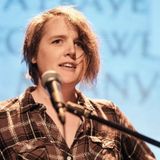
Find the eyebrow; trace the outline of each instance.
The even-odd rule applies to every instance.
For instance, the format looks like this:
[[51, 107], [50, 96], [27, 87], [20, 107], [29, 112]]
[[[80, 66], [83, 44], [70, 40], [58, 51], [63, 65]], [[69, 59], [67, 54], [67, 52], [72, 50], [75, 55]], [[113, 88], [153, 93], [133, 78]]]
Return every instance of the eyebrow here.
[[58, 38], [66, 38], [68, 36], [64, 35], [54, 35], [50, 37], [49, 38], [49, 39]]
[[[54, 35], [50, 37], [49, 36], [49, 40], [56, 39], [57, 38], [61, 38], [63, 39], [67, 38], [67, 35], [63, 34], [56, 34], [58, 35]], [[79, 40], [79, 37], [76, 37], [74, 40], [74, 41]]]

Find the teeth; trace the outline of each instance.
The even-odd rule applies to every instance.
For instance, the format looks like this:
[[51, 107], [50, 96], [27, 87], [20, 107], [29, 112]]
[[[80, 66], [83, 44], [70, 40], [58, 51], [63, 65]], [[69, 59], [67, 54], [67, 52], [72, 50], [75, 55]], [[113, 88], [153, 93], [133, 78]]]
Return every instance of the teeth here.
[[72, 68], [75, 68], [75, 65], [70, 63], [63, 63], [65, 64], [61, 64], [60, 66]]

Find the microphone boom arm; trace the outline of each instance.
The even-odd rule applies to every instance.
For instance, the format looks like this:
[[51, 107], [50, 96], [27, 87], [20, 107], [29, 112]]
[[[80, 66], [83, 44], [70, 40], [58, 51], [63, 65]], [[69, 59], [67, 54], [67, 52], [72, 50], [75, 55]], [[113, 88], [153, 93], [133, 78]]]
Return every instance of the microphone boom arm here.
[[108, 126], [112, 128], [116, 129], [123, 132], [135, 137], [139, 139], [149, 143], [160, 148], [160, 142], [144, 135], [138, 132], [132, 130], [128, 128], [122, 126], [111, 121], [109, 121], [105, 119], [99, 117], [95, 115], [90, 111], [86, 109], [82, 106], [69, 101], [69, 102], [66, 103], [66, 107], [65, 105], [67, 111], [74, 114], [78, 116], [83, 116], [89, 119], [91, 119]]

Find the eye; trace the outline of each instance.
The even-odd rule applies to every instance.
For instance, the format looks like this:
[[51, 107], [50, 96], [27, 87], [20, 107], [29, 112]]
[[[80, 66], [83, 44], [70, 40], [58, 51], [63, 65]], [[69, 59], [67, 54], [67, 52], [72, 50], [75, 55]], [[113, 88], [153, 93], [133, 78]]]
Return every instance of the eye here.
[[57, 40], [53, 40], [52, 43], [53, 44], [61, 44], [63, 42], [62, 39], [55, 39]]
[[78, 40], [74, 42], [76, 46], [77, 46], [83, 49], [83, 43], [80, 41]]

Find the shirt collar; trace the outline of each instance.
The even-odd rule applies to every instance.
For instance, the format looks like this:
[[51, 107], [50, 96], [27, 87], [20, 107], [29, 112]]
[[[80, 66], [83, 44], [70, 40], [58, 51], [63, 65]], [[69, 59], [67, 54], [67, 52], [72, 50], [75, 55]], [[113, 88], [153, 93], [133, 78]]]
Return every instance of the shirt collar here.
[[32, 92], [37, 88], [34, 86], [30, 86], [32, 87], [27, 88], [24, 93], [21, 94], [18, 99], [19, 99], [20, 107], [21, 112], [25, 112], [31, 110], [37, 109], [41, 111], [41, 110], [45, 110], [46, 108], [45, 106], [39, 103], [37, 103], [35, 102], [31, 93]]
[[[36, 89], [36, 86], [30, 86], [32, 87], [28, 87], [25, 91], [25, 92], [20, 95], [18, 99], [19, 99], [20, 106], [21, 108], [21, 112], [25, 112], [29, 110], [35, 109], [44, 110], [47, 108], [42, 104], [35, 102], [31, 93], [32, 92]], [[78, 90], [76, 90], [77, 94], [77, 102], [80, 106], [81, 104], [86, 109], [90, 111], [94, 111], [95, 109], [89, 99], [83, 94]]]
[[94, 111], [95, 109], [89, 99], [90, 98], [88, 98], [83, 94], [79, 91], [77, 90], [78, 99], [77, 102], [79, 105], [83, 105], [86, 109], [90, 111]]

